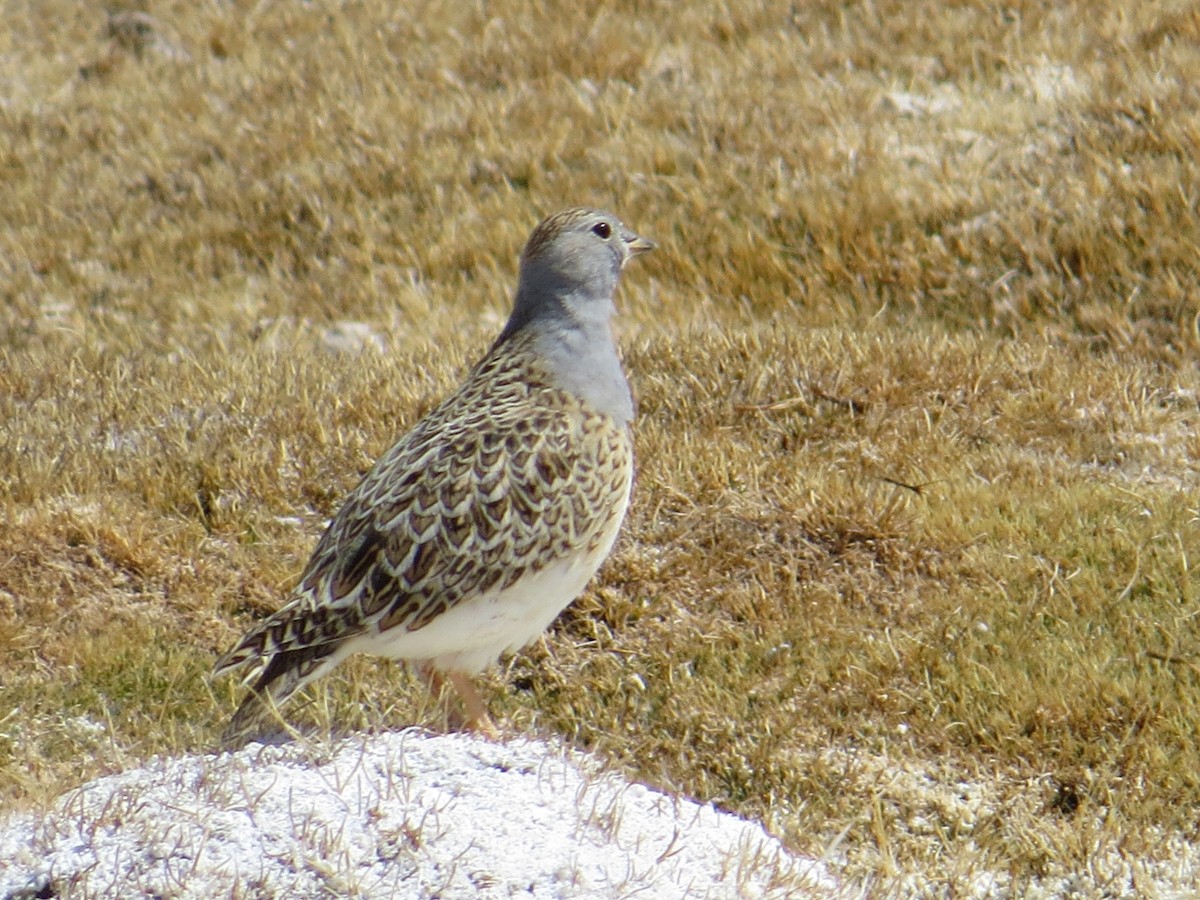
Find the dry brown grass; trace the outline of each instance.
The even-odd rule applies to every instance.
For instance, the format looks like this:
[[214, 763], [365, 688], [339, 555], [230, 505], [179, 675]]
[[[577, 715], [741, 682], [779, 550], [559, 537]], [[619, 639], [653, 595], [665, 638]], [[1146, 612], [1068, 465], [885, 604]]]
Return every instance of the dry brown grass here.
[[[149, 755], [209, 747], [232, 706], [233, 686], [205, 681], [213, 656], [281, 598], [339, 500], [390, 441], [451, 386], [504, 320], [519, 246], [538, 215], [578, 201], [612, 207], [664, 247], [626, 279], [621, 330], [641, 405], [636, 505], [613, 560], [547, 639], [487, 681], [493, 710], [515, 731], [560, 732], [649, 780], [763, 820], [797, 848], [816, 853], [836, 841], [850, 875], [890, 879], [907, 870], [951, 890], [991, 867], [1025, 880], [1061, 869], [1086, 872], [1099, 846], [1153, 857], [1164, 833], [1193, 835], [1200, 792], [1197, 598], [1190, 560], [1200, 557], [1196, 495], [1200, 16], [1186, 3], [591, 3], [528, 11], [520, 3], [364, 3], [152, 4], [149, 31], [62, 3], [9, 3], [0, 42], [0, 559], [0, 796], [13, 805], [38, 804], [67, 785]], [[437, 724], [442, 714], [394, 665], [359, 660], [319, 686], [296, 718], [347, 727]], [[988, 799], [971, 812], [900, 789], [892, 770], [988, 784]], [[326, 349], [326, 329], [347, 319], [368, 322], [387, 346], [355, 356]]]

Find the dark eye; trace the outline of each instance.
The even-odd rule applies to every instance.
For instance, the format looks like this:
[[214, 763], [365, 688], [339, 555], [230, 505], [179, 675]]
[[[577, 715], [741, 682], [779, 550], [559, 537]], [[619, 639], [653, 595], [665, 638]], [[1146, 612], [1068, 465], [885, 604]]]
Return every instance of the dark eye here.
[[605, 222], [599, 222], [591, 229], [593, 233], [603, 239], [607, 239], [611, 236], [612, 230], [609, 224]]

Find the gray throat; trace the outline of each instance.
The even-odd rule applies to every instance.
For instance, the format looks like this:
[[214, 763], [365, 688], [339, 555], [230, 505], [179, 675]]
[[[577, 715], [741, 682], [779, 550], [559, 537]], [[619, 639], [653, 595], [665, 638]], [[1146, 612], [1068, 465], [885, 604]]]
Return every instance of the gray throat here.
[[554, 327], [538, 330], [534, 339], [537, 355], [559, 386], [579, 398], [590, 407], [613, 418], [622, 425], [628, 425], [634, 417], [634, 405], [629, 385], [621, 366], [609, 322], [605, 321], [582, 327]]
[[622, 369], [611, 328], [611, 318], [615, 310], [611, 297], [589, 297], [582, 302], [572, 302], [579, 298], [557, 298], [548, 301], [543, 294], [536, 303], [522, 303], [519, 297], [514, 314], [498, 341], [502, 342], [523, 331], [529, 332], [534, 354], [556, 385], [578, 397], [596, 411], [610, 416], [624, 426], [634, 418], [634, 405], [628, 382]]

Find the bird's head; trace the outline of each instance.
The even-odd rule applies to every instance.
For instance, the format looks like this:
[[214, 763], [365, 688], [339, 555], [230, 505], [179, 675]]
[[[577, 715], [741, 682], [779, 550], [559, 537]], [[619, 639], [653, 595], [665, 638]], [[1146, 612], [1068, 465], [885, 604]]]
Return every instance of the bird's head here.
[[631, 258], [655, 248], [655, 243], [635, 233], [611, 213], [589, 208], [572, 208], [546, 218], [534, 230], [521, 256], [520, 279], [513, 316], [520, 324], [544, 316], [557, 317], [563, 312], [580, 321], [608, 318], [612, 311], [612, 300], [622, 269]]

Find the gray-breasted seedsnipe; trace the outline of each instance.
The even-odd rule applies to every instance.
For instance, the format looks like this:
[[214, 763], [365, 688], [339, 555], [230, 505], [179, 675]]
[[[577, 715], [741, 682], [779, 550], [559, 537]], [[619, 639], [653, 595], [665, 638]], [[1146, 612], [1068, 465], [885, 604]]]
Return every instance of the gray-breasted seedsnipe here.
[[462, 385], [387, 451], [351, 493], [323, 535], [289, 601], [216, 663], [215, 675], [243, 668], [252, 693], [237, 710], [224, 737], [228, 744], [246, 740], [265, 724], [265, 713], [355, 652], [409, 660], [435, 682], [444, 671], [462, 694], [471, 720], [486, 728], [486, 715], [467, 677], [538, 637], [582, 590], [611, 549], [628, 506], [633, 470], [631, 434], [633, 403], [611, 331], [614, 293], [627, 260], [655, 246], [603, 210], [571, 209], [547, 218], [534, 230], [522, 254], [513, 310], [504, 330]]

